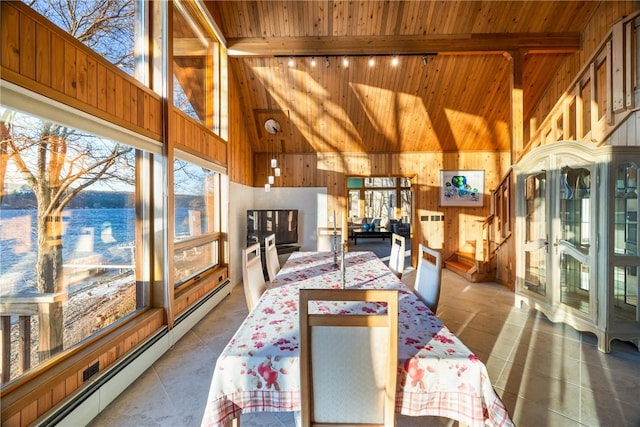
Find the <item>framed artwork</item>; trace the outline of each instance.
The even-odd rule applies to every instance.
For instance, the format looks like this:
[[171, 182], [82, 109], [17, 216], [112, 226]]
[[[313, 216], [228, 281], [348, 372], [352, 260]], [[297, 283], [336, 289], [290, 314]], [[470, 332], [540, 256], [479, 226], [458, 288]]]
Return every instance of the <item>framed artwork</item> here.
[[441, 170], [440, 174], [440, 206], [483, 207], [484, 196], [484, 170]]

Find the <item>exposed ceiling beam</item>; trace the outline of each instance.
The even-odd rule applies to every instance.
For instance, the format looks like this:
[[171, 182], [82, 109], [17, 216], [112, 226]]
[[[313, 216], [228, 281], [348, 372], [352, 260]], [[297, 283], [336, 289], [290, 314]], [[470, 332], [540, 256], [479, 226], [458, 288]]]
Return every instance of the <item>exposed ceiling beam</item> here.
[[311, 55], [392, 55], [436, 53], [463, 54], [474, 53], [501, 53], [507, 51], [522, 51], [530, 53], [571, 53], [580, 49], [580, 33], [475, 33], [473, 34], [457, 34], [432, 36], [426, 35], [383, 36], [313, 37], [231, 38], [227, 39], [228, 54], [235, 57], [252, 56], [268, 57], [292, 55], [304, 56]]

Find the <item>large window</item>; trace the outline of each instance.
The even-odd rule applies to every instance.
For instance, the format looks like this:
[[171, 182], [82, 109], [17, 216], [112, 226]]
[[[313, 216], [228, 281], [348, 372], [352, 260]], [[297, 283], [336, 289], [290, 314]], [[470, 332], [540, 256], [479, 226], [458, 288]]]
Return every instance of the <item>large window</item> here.
[[204, 166], [177, 158], [174, 161], [174, 221], [175, 228], [174, 251], [174, 280], [176, 287], [182, 285], [203, 272], [220, 264], [221, 244], [221, 211], [220, 207], [222, 191], [222, 177], [220, 173], [211, 170]]
[[139, 25], [140, 19], [135, 0], [22, 0], [29, 6], [84, 44], [88, 47], [99, 53], [106, 59], [132, 76], [135, 70], [135, 58], [134, 53], [136, 25]]
[[221, 72], [222, 65], [226, 66], [226, 50], [221, 46], [212, 30], [212, 26], [208, 21], [207, 14], [200, 8], [199, 4], [180, 0], [175, 0], [173, 15], [173, 102], [175, 107], [220, 135], [222, 115], [226, 121], [226, 105], [222, 100], [226, 92], [221, 89], [227, 85], [221, 80], [226, 78], [226, 73]]
[[137, 280], [136, 252], [139, 248], [137, 235], [141, 222], [149, 213], [135, 209], [146, 209], [144, 203], [135, 203], [143, 196], [139, 188], [136, 157], [141, 151], [97, 135], [0, 106], [0, 140], [3, 157], [0, 172], [0, 276], [1, 318], [4, 326], [11, 329], [11, 346], [3, 349], [3, 360], [10, 358], [10, 379], [14, 379], [57, 354], [70, 349], [145, 305], [137, 296], [142, 294], [143, 281]]

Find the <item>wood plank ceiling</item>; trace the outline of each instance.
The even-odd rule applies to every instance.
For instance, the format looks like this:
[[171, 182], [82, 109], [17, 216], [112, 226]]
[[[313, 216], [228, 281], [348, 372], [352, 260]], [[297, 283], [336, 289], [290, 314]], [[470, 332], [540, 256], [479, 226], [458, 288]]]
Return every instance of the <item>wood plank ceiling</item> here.
[[[235, 1], [207, 1], [207, 6], [227, 41], [233, 78], [237, 79], [242, 105], [253, 125], [250, 131], [254, 152], [274, 151], [289, 153], [327, 152], [510, 151], [509, 135], [511, 62], [508, 52], [519, 51], [525, 54], [523, 63], [524, 117], [526, 121], [562, 60], [579, 48], [580, 32], [599, 4], [595, 1], [310, 1]], [[274, 137], [263, 130], [262, 125], [269, 116], [281, 121], [284, 130]], [[391, 57], [399, 54], [397, 67], [390, 66]], [[342, 65], [343, 54], [348, 56], [349, 66]], [[290, 55], [294, 56], [295, 66], [288, 65]], [[376, 65], [368, 66], [372, 54]], [[310, 63], [313, 56], [317, 62], [314, 68]]]

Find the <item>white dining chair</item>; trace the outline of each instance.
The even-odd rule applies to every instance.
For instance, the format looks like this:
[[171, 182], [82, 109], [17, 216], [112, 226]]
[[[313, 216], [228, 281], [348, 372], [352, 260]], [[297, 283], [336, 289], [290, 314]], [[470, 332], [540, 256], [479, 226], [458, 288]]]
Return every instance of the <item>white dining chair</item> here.
[[397, 277], [401, 278], [404, 270], [405, 258], [405, 237], [395, 233], [393, 233], [391, 239], [391, 251], [388, 266]]
[[263, 272], [261, 257], [261, 249], [259, 243], [255, 243], [242, 250], [242, 260], [243, 284], [248, 310], [251, 311], [266, 289], [267, 288]]
[[275, 234], [271, 234], [265, 238], [265, 258], [267, 270], [269, 281], [273, 281], [281, 268], [276, 245], [275, 238]]
[[[300, 418], [302, 427], [322, 425], [341, 426], [395, 426], [395, 402], [398, 362], [398, 290], [330, 289], [301, 289], [299, 310], [300, 332], [300, 356], [302, 409]], [[323, 311], [314, 311], [312, 301], [330, 302], [334, 301], [371, 302], [386, 303], [386, 309], [379, 312], [365, 312], [333, 314]]]
[[414, 286], [414, 292], [431, 310], [435, 314], [437, 309], [440, 293], [442, 273], [442, 255], [441, 253], [422, 244], [419, 244], [418, 261]]

